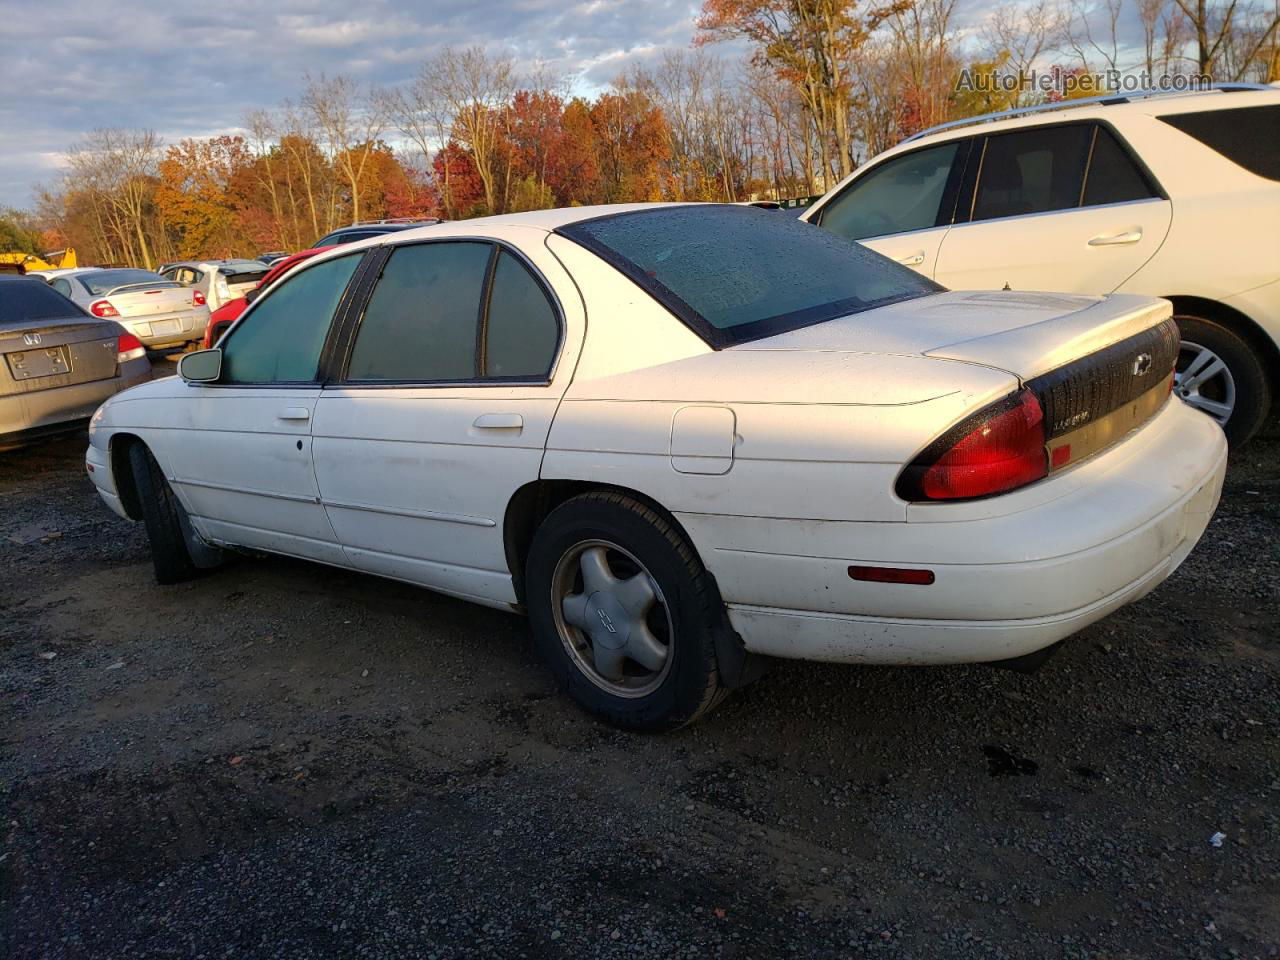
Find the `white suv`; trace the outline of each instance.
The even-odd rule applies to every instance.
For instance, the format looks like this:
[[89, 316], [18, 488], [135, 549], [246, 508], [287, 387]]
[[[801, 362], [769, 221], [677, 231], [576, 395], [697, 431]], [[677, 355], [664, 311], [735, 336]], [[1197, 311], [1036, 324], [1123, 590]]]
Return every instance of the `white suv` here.
[[1280, 375], [1280, 86], [1241, 85], [1183, 94], [1130, 95], [1014, 111], [952, 123], [921, 133], [863, 165], [804, 214], [805, 220], [866, 245], [952, 288], [1062, 291], [1093, 294], [1131, 292], [1171, 299], [1182, 336], [1176, 390], [1186, 401], [1220, 421], [1232, 443], [1245, 441], [1265, 422]]

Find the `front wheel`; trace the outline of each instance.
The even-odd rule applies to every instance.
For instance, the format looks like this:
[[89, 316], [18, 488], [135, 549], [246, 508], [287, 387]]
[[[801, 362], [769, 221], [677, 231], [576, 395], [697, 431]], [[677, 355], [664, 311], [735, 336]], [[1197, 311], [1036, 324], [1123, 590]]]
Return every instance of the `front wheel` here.
[[526, 569], [528, 608], [535, 644], [562, 686], [582, 707], [618, 726], [640, 730], [669, 730], [695, 721], [723, 699], [716, 657], [715, 631], [725, 628], [723, 608], [713, 583], [692, 548], [672, 525], [651, 508], [621, 494], [593, 493], [573, 498], [551, 512], [535, 533]]
[[1262, 364], [1247, 342], [1230, 329], [1212, 321], [1193, 316], [1176, 315], [1181, 341], [1175, 373], [1174, 392], [1191, 406], [1209, 415], [1221, 425], [1232, 446], [1246, 443], [1263, 424], [1270, 406], [1270, 388]]
[[197, 577], [201, 570], [220, 565], [223, 552], [202, 542], [195, 533], [184, 510], [148, 448], [142, 442], [133, 442], [128, 451], [130, 464], [150, 543], [156, 580], [161, 584], [175, 584]]

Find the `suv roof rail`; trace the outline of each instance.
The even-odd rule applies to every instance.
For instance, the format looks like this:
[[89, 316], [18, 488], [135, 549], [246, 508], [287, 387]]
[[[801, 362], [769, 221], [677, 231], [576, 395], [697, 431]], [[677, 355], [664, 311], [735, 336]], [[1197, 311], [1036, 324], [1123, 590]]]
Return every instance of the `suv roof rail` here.
[[1276, 90], [1272, 84], [1244, 82], [1230, 82], [1200, 87], [1194, 90], [1175, 90], [1145, 89], [1126, 93], [1118, 92], [1092, 97], [1067, 100], [1016, 108], [943, 123], [920, 131], [903, 139], [900, 144], [905, 143], [946, 130], [1019, 116], [1094, 104], [1111, 105], [1164, 96], [1177, 96], [1205, 92], [1231, 92], [1249, 90]]

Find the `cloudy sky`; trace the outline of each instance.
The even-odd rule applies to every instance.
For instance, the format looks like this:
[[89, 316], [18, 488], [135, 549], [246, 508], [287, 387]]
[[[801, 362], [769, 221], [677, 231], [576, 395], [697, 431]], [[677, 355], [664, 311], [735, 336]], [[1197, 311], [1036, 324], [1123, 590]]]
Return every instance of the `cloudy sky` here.
[[304, 71], [348, 74], [377, 85], [394, 85], [409, 78], [423, 59], [445, 46], [482, 45], [511, 52], [523, 62], [544, 61], [553, 75], [571, 75], [585, 92], [603, 86], [633, 59], [650, 57], [663, 47], [689, 45], [699, 0], [506, 0], [451, 0], [206, 0], [196, 3], [155, 0], [0, 0], [0, 207], [29, 205], [33, 184], [57, 177], [60, 154], [88, 129], [111, 126], [153, 128], [167, 141], [233, 130], [248, 111], [298, 96]]

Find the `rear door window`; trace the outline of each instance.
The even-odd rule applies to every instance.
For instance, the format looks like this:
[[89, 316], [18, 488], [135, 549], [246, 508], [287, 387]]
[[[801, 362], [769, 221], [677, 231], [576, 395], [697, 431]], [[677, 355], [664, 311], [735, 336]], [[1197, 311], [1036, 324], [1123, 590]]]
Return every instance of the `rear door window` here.
[[540, 284], [523, 264], [509, 252], [503, 251], [498, 256], [485, 317], [484, 346], [481, 375], [494, 378], [540, 379], [549, 375], [559, 342], [559, 323], [556, 310]]
[[470, 381], [479, 375], [478, 329], [481, 305], [492, 247], [488, 242], [442, 242], [399, 246], [391, 254], [361, 318], [348, 365], [347, 381], [437, 382]]
[[990, 136], [986, 139], [972, 211], [972, 220], [977, 221], [1071, 209], [1079, 206], [1086, 165], [1092, 140], [1092, 124], [1075, 124], [1053, 127], [1042, 127]]
[[887, 160], [856, 180], [842, 193], [823, 208], [818, 219], [821, 227], [847, 239], [856, 240], [932, 228], [950, 222], [952, 209], [942, 210], [953, 166], [962, 140], [922, 149]]
[[1166, 115], [1158, 118], [1190, 136], [1252, 173], [1271, 180], [1280, 181], [1280, 105], [1258, 106]]
[[1160, 196], [1152, 187], [1146, 175], [1107, 128], [1100, 125], [1094, 128], [1095, 136], [1088, 167], [1087, 180], [1083, 197], [1083, 206], [1091, 206], [1149, 199]]

